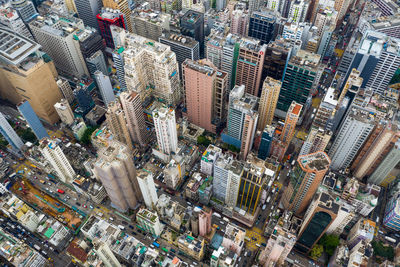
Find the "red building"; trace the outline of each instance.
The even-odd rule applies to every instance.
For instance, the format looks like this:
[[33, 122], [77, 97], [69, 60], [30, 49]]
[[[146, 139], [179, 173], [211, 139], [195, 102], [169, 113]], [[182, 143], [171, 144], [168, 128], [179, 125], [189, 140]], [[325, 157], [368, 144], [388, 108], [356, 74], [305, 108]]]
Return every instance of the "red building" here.
[[114, 45], [112, 36], [110, 26], [113, 25], [126, 29], [123, 13], [122, 13], [118, 10], [116, 10], [108, 8], [102, 8], [101, 12], [97, 15], [97, 19], [98, 21], [100, 33], [104, 40], [105, 40], [106, 46], [112, 49], [116, 48], [115, 47]]

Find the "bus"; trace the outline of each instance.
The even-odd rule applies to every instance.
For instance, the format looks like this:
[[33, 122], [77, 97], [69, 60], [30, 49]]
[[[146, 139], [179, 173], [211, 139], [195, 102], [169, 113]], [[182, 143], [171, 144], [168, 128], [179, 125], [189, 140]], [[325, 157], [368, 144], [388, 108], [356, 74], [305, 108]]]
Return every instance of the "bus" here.
[[156, 242], [151, 243], [156, 247], [159, 248], [160, 246], [161, 245]]
[[168, 249], [167, 249], [163, 247], [162, 250], [166, 252], [167, 254], [169, 252]]

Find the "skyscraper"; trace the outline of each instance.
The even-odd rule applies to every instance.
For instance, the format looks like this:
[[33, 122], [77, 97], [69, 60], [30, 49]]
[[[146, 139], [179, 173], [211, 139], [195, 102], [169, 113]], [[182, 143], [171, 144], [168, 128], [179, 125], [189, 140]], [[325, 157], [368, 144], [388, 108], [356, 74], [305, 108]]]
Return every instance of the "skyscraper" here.
[[32, 1], [26, 0], [12, 0], [11, 3], [12, 7], [17, 10], [18, 13], [22, 20], [26, 23], [28, 23], [34, 19], [39, 15]]
[[102, 8], [100, 13], [98, 15], [97, 13], [97, 18], [99, 31], [106, 43], [106, 46], [112, 49], [116, 48], [115, 47], [113, 40], [113, 38], [110, 27], [112, 25], [118, 26], [119, 27], [125, 29], [125, 21], [124, 16], [122, 12], [118, 10], [112, 10], [108, 8]]
[[46, 130], [36, 114], [27, 100], [24, 100], [16, 106], [18, 110], [24, 118], [36, 136], [38, 140], [40, 140], [45, 137], [49, 137], [49, 136]]
[[170, 24], [171, 16], [170, 14], [154, 12], [154, 10], [148, 8], [148, 6], [144, 7], [140, 6], [136, 7], [130, 18], [132, 23], [133, 33], [137, 34], [146, 38], [151, 39], [155, 41], [159, 41], [159, 38], [163, 36], [163, 31], [169, 34], [170, 30]]
[[12, 127], [8, 122], [4, 115], [0, 112], [0, 133], [12, 147], [15, 150], [19, 151], [24, 144], [20, 137], [17, 134]]
[[63, 152], [60, 147], [55, 141], [48, 138], [42, 138], [40, 142], [39, 148], [45, 158], [50, 164], [55, 171], [58, 177], [62, 182], [67, 183], [71, 183], [75, 177], [76, 174], [74, 170]]
[[390, 197], [386, 205], [384, 215], [383, 222], [385, 226], [386, 227], [395, 231], [399, 231], [400, 229], [400, 211], [399, 213], [400, 207], [400, 195], [399, 193], [395, 193], [394, 195]]
[[43, 49], [54, 61], [56, 67], [59, 72], [65, 75], [80, 78], [84, 76], [89, 76], [89, 74], [84, 58], [80, 49], [79, 42], [75, 36], [77, 32], [84, 30], [84, 25], [82, 20], [73, 17], [69, 17], [67, 19], [54, 14], [44, 16], [39, 16], [33, 21], [29, 23], [29, 27], [38, 43], [42, 45]]
[[98, 29], [98, 24], [96, 18], [96, 17], [100, 12], [102, 5], [102, 4], [101, 0], [74, 0], [75, 5], [79, 18], [83, 20], [84, 24], [93, 28]]
[[[44, 60], [38, 51], [41, 46], [27, 38], [15, 33], [10, 29], [0, 28], [0, 43], [7, 44], [0, 48], [0, 94], [1, 98], [6, 99], [16, 105], [24, 99], [29, 100], [30, 104], [37, 115], [44, 120], [52, 124], [56, 123], [60, 119], [54, 108], [54, 104], [58, 102], [62, 97], [61, 93], [56, 82], [56, 73], [52, 60]], [[20, 48], [16, 50], [7, 48], [9, 46]], [[24, 46], [19, 47], [18, 45], [24, 43]]]
[[111, 205], [121, 211], [126, 211], [135, 208], [137, 204], [137, 201], [142, 199], [142, 195], [138, 183], [136, 176], [136, 171], [131, 157], [131, 153], [127, 147], [117, 141], [111, 141], [108, 146], [101, 148], [98, 154], [99, 156], [93, 166], [93, 172], [96, 178], [100, 180], [105, 188], [112, 203]]
[[132, 32], [132, 26], [130, 18], [132, 13], [131, 9], [127, 0], [103, 0], [103, 5], [105, 8], [109, 8], [114, 10], [118, 10], [123, 13], [124, 22], [126, 26], [126, 29], [130, 32]]
[[296, 23], [304, 22], [308, 11], [309, 3], [308, 1], [300, 0], [293, 0], [295, 1], [291, 1], [289, 11], [288, 18], [291, 22]]
[[289, 108], [289, 109], [287, 113], [284, 126], [280, 138], [282, 142], [289, 144], [293, 138], [294, 137], [296, 125], [300, 116], [303, 106], [293, 101]]
[[75, 118], [72, 110], [67, 100], [65, 99], [61, 99], [59, 103], [58, 101], [54, 106], [62, 122], [68, 125], [74, 124], [73, 123]]
[[[380, 185], [385, 182], [386, 179], [390, 179], [390, 174], [396, 167], [400, 161], [400, 141], [398, 140], [384, 158], [368, 179], [368, 183], [373, 183], [377, 185]], [[395, 177], [394, 175], [391, 176]]]
[[287, 42], [283, 38], [272, 41], [268, 44], [266, 49], [264, 63], [263, 68], [262, 79], [265, 79], [266, 77], [270, 77], [276, 80], [282, 81], [283, 77], [284, 77], [285, 71], [293, 50], [292, 45], [288, 42]]
[[277, 17], [279, 17], [279, 13], [268, 9], [262, 9], [259, 11], [254, 11], [250, 16], [248, 32], [248, 36], [260, 40], [260, 44], [268, 44], [270, 41], [275, 39], [277, 27]]
[[178, 143], [176, 125], [175, 112], [173, 109], [169, 109], [165, 107], [163, 107], [153, 111], [153, 118], [155, 130], [157, 137], [158, 149], [165, 154], [176, 153], [178, 147]]
[[259, 119], [257, 129], [262, 131], [266, 125], [271, 125], [273, 120], [274, 114], [278, 99], [282, 83], [281, 82], [270, 77], [267, 77], [264, 81], [261, 94], [259, 108]]
[[261, 45], [260, 42], [254, 39], [241, 38], [236, 69], [236, 77], [235, 84], [240, 86], [245, 84], [246, 92], [257, 97], [259, 93], [259, 91], [261, 84], [262, 73], [266, 49], [267, 45]]
[[230, 31], [232, 34], [236, 34], [242, 36], [246, 36], [247, 34], [247, 28], [248, 24], [249, 16], [247, 11], [242, 9], [237, 9], [233, 11], [232, 10], [231, 26]]
[[123, 92], [120, 96], [121, 105], [122, 105], [129, 131], [132, 140], [137, 143], [141, 146], [145, 146], [149, 137], [149, 133], [147, 132], [146, 127], [144, 115], [142, 105], [142, 103], [138, 94], [134, 92]]
[[204, 39], [205, 35], [204, 30], [204, 14], [193, 10], [188, 10], [180, 19], [181, 34], [194, 38], [194, 39], [199, 42], [200, 48], [200, 56], [203, 57], [204, 55]]
[[149, 209], [154, 209], [158, 200], [158, 198], [155, 185], [154, 184], [153, 175], [150, 171], [143, 169], [139, 171], [138, 170], [137, 177], [138, 182], [146, 207]]
[[265, 160], [269, 155], [270, 154], [271, 146], [275, 131], [275, 127], [274, 127], [270, 125], [266, 125], [266, 126], [263, 132], [262, 133], [261, 140], [258, 152], [258, 158]]
[[107, 125], [112, 133], [115, 139], [120, 142], [124, 144], [131, 150], [132, 150], [132, 143], [127, 124], [125, 116], [123, 111], [121, 105], [118, 100], [115, 100], [108, 105], [108, 107], [106, 115], [106, 119]]
[[208, 208], [209, 207], [204, 206], [202, 210], [200, 211], [199, 216], [199, 235], [203, 237], [210, 233], [211, 229], [212, 209]]
[[183, 64], [183, 77], [185, 89], [185, 95], [187, 114], [189, 121], [205, 129], [210, 132], [216, 132], [225, 119], [225, 107], [227, 92], [227, 76], [225, 72], [218, 71], [218, 70], [210, 61], [201, 61], [195, 62], [190, 60], [186, 60]]
[[116, 67], [116, 72], [118, 80], [120, 85], [120, 89], [124, 91], [127, 89], [125, 78], [125, 70], [124, 68], [125, 64], [123, 56], [125, 49], [124, 47], [118, 47], [113, 51], [112, 56], [112, 58], [114, 63]]
[[11, 7], [1, 6], [0, 9], [0, 25], [9, 29], [13, 32], [21, 35], [27, 38], [33, 39], [33, 38], [31, 34], [26, 26], [23, 21], [18, 14], [16, 10]]
[[109, 76], [102, 73], [102, 72], [98, 70], [94, 72], [96, 82], [101, 95], [103, 101], [106, 107], [111, 102], [115, 100], [115, 97], [112, 85]]
[[328, 156], [325, 152], [316, 152], [311, 154], [299, 156], [293, 170], [290, 175], [290, 182], [282, 197], [282, 203], [285, 208], [292, 211], [298, 215], [302, 214], [310, 203], [320, 184], [325, 174], [329, 170], [330, 160]]
[[86, 85], [82, 84], [79, 84], [73, 92], [74, 95], [78, 103], [79, 107], [75, 111], [84, 115], [86, 115], [95, 105], [95, 104]]
[[68, 80], [61, 78], [63, 77], [58, 77], [60, 78], [56, 81], [58, 87], [62, 94], [63, 98], [65, 98], [68, 102], [70, 104], [73, 102], [75, 97], [74, 96], [73, 91], [70, 84], [69, 84]]
[[308, 253], [311, 249], [319, 240], [327, 230], [337, 216], [339, 206], [334, 200], [331, 196], [325, 193], [320, 193], [309, 206], [306, 213], [304, 217], [303, 223], [300, 229], [299, 237], [295, 246], [296, 249], [304, 253]]

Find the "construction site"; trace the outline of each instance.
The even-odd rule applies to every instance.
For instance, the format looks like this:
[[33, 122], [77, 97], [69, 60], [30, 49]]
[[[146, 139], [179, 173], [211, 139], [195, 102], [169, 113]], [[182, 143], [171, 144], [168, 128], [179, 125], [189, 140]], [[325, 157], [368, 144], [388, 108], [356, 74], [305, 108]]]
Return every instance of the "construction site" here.
[[11, 188], [14, 194], [15, 194], [26, 203], [30, 204], [32, 206], [37, 209], [39, 209], [46, 214], [53, 217], [73, 231], [76, 231], [82, 223], [86, 215], [78, 210], [76, 211], [65, 205], [60, 201], [43, 192], [34, 186], [28, 181], [24, 178], [17, 180]]

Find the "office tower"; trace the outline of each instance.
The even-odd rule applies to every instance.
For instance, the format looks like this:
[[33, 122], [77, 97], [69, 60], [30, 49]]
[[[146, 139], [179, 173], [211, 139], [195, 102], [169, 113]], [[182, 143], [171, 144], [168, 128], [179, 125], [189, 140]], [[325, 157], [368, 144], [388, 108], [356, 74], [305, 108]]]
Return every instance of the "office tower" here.
[[137, 176], [138, 183], [146, 206], [149, 209], [154, 209], [158, 200], [158, 198], [155, 185], [154, 184], [153, 176], [151, 172], [144, 169], [138, 171]]
[[125, 116], [120, 103], [117, 100], [112, 102], [108, 105], [108, 107], [106, 115], [106, 119], [107, 125], [116, 140], [124, 144], [131, 150], [133, 150], [131, 138], [129, 133], [127, 124]]
[[74, 170], [63, 152], [60, 147], [56, 142], [56, 141], [49, 138], [44, 138], [40, 140], [39, 148], [43, 155], [45, 159], [49, 162], [51, 166], [55, 171], [58, 177], [62, 182], [70, 184], [75, 178], [76, 174]]
[[95, 72], [98, 71], [102, 72], [104, 75], [108, 75], [108, 71], [104, 56], [103, 52], [101, 50], [97, 50], [96, 52], [91, 55], [91, 56], [86, 58], [86, 61], [89, 73], [93, 77]]
[[245, 92], [245, 85], [240, 86], [235, 86], [230, 93], [229, 98], [229, 102], [226, 133], [222, 133], [222, 140], [227, 143], [241, 148], [240, 155], [242, 159], [246, 158], [248, 153], [252, 148], [254, 136], [258, 119], [258, 112], [256, 111], [258, 100], [258, 98]]
[[36, 136], [38, 140], [40, 140], [45, 137], [49, 137], [47, 132], [43, 125], [34, 111], [28, 100], [24, 100], [16, 106], [18, 110], [24, 118], [33, 132]]
[[[99, 33], [95, 28], [91, 28], [86, 26], [85, 30], [76, 32], [74, 38], [79, 41], [80, 50], [81, 50], [83, 56], [86, 60], [92, 56], [97, 52], [100, 50], [102, 52], [104, 51], [105, 47], [104, 41]], [[106, 64], [104, 59], [103, 58], [104, 64]], [[94, 72], [93, 70], [91, 73]]]
[[266, 180], [265, 172], [267, 168], [256, 165], [251, 162], [246, 162], [243, 167], [243, 171], [240, 180], [239, 190], [237, 200], [236, 207], [242, 210], [251, 215], [254, 215], [258, 206], [261, 197], [261, 193]]
[[149, 138], [149, 134], [146, 129], [144, 114], [142, 106], [142, 103], [138, 94], [134, 92], [126, 92], [121, 93], [120, 98], [121, 104], [125, 115], [125, 119], [127, 123], [129, 132], [132, 140], [137, 143], [141, 146], [145, 146]]
[[134, 91], [138, 93], [143, 101], [146, 97], [151, 95], [163, 101], [167, 104], [175, 107], [180, 101], [181, 94], [179, 73], [175, 54], [171, 51], [169, 46], [156, 42], [150, 40], [135, 34], [130, 34], [126, 41], [126, 49], [123, 53], [124, 57], [124, 64], [125, 80], [128, 90]]
[[369, 135], [375, 127], [375, 122], [373, 117], [369, 116], [369, 112], [358, 108], [354, 108], [350, 110], [348, 114], [342, 123], [335, 137], [335, 139], [329, 151], [329, 154], [332, 160], [331, 168], [335, 170], [346, 169], [351, 163], [359, 150], [367, 139]]
[[360, 77], [360, 73], [357, 69], [353, 68], [350, 73], [350, 74], [347, 78], [346, 82], [341, 92], [340, 96], [338, 100], [338, 104], [340, 105], [345, 97], [347, 97], [352, 101], [357, 93], [358, 91], [361, 87], [363, 83], [363, 78]]
[[[0, 28], [0, 43], [4, 44], [0, 49], [0, 94], [1, 98], [6, 99], [15, 105], [25, 99], [29, 100], [30, 104], [37, 115], [44, 120], [52, 124], [57, 122], [59, 118], [54, 108], [54, 104], [60, 100], [62, 96], [55, 81], [56, 73], [52, 61], [44, 60], [39, 54], [40, 45], [20, 35], [14, 33], [10, 30], [5, 28]], [[25, 46], [21, 46], [16, 50], [8, 48], [15, 47], [23, 42]]]
[[289, 108], [289, 109], [286, 116], [285, 122], [280, 138], [282, 142], [289, 144], [294, 136], [295, 132], [296, 125], [300, 116], [303, 106], [293, 101]]
[[171, 15], [163, 13], [155, 12], [151, 9], [146, 9], [138, 7], [130, 17], [132, 25], [132, 32], [143, 37], [157, 41], [161, 38], [164, 32], [170, 33], [170, 25]]
[[132, 12], [129, 6], [129, 4], [127, 0], [103, 0], [103, 5], [105, 8], [109, 8], [113, 10], [118, 10], [123, 13], [124, 23], [127, 26], [123, 28], [127, 29], [130, 32], [132, 32], [132, 26], [130, 18], [131, 16], [131, 12]]
[[332, 132], [327, 130], [323, 130], [322, 128], [312, 127], [309, 133], [305, 142], [304, 142], [300, 152], [299, 155], [303, 155], [313, 153], [319, 151], [324, 151], [328, 144], [332, 136]]
[[24, 144], [20, 137], [17, 134], [9, 123], [4, 115], [0, 112], [0, 133], [12, 147], [14, 150], [19, 151]]
[[115, 97], [112, 85], [109, 76], [102, 73], [101, 71], [97, 70], [94, 74], [96, 82], [102, 98], [103, 102], [107, 107], [110, 102], [115, 101]]
[[400, 231], [400, 195], [399, 193], [395, 193], [394, 195], [389, 198], [386, 205], [384, 214], [383, 223], [386, 227], [395, 231]]
[[267, 5], [266, 7], [271, 10], [276, 11], [278, 11], [282, 13], [281, 10], [283, 7], [283, 2], [282, 4], [281, 0], [269, 0], [267, 1]]
[[212, 213], [212, 209], [209, 208], [205, 206], [202, 207], [204, 208], [200, 211], [199, 216], [199, 235], [203, 237], [204, 237], [209, 234], [212, 228], [211, 227]]
[[308, 208], [306, 213], [299, 233], [299, 237], [295, 246], [297, 250], [304, 253], [308, 253], [311, 249], [319, 240], [327, 230], [336, 217], [339, 209], [339, 205], [335, 203], [334, 199], [329, 195], [323, 192], [321, 192], [313, 201]]
[[267, 77], [264, 81], [260, 98], [259, 111], [259, 119], [257, 127], [258, 130], [263, 130], [266, 125], [271, 125], [273, 120], [274, 114], [278, 99], [282, 83], [281, 82], [270, 77]]
[[288, 42], [283, 39], [277, 39], [274, 41], [272, 41], [268, 44], [266, 49], [264, 62], [262, 75], [262, 79], [265, 79], [266, 77], [270, 77], [276, 80], [282, 81], [285, 71], [287, 65], [292, 54], [292, 45]]
[[300, 0], [293, 0], [295, 1], [291, 1], [289, 10], [288, 19], [293, 23], [297, 23], [304, 22], [308, 11], [309, 2], [308, 1]]
[[240, 161], [234, 160], [232, 156], [227, 154], [222, 154], [216, 161], [214, 165], [213, 180], [213, 185], [212, 189], [213, 191], [213, 195], [218, 199], [223, 202], [230, 207], [235, 207], [239, 190], [240, 178], [242, 174], [243, 167]]
[[261, 136], [261, 140], [258, 152], [258, 158], [265, 160], [269, 155], [270, 154], [271, 146], [275, 131], [275, 127], [274, 127], [270, 125], [266, 125], [266, 126]]
[[268, 240], [265, 249], [262, 250], [259, 260], [262, 266], [284, 266], [285, 261], [296, 242], [297, 238], [297, 232], [298, 226], [293, 223], [292, 220], [293, 216], [291, 212], [284, 212], [284, 214], [280, 217], [278, 222], [274, 228], [271, 235]]
[[85, 25], [97, 29], [99, 28], [98, 25], [96, 17], [100, 12], [102, 5], [102, 4], [101, 0], [74, 0], [76, 10], [80, 19], [82, 19]]
[[97, 14], [97, 18], [99, 31], [102, 37], [105, 41], [107, 47], [113, 49], [115, 48], [114, 41], [113, 43], [113, 38], [110, 27], [112, 25], [125, 29], [126, 29], [125, 23], [125, 19], [123, 13], [119, 10], [114, 10], [107, 8], [102, 8], [99, 14]]
[[74, 115], [72, 110], [67, 100], [65, 99], [61, 99], [59, 103], [58, 101], [54, 106], [54, 107], [62, 122], [68, 125], [70, 125], [74, 123]]
[[308, 52], [304, 50], [299, 50], [296, 56], [294, 56], [289, 60], [284, 77], [278, 101], [277, 108], [279, 110], [278, 115], [281, 116], [286, 113], [293, 100], [304, 106], [311, 90], [318, 81], [316, 81], [318, 69], [318, 65], [320, 60], [320, 55]]
[[166, 33], [158, 39], [161, 44], [169, 45], [171, 51], [175, 53], [178, 64], [179, 65], [180, 77], [182, 77], [182, 63], [187, 59], [191, 60], [196, 61], [200, 59], [200, 50], [199, 43], [194, 39], [190, 37], [177, 34]]
[[247, 34], [247, 29], [249, 17], [247, 10], [237, 9], [232, 12], [231, 18], [231, 22], [230, 33], [235, 34], [242, 36], [246, 36]]
[[80, 113], [86, 115], [95, 105], [95, 104], [93, 100], [87, 87], [86, 85], [81, 84], [76, 87], [76, 88], [73, 92], [74, 96], [78, 103], [79, 108], [74, 111]]
[[75, 97], [74, 96], [73, 91], [68, 81], [68, 80], [65, 79], [61, 77], [59, 77], [59, 78], [56, 82], [58, 87], [62, 94], [63, 98], [67, 100], [70, 105], [74, 100]]
[[215, 133], [225, 119], [225, 106], [227, 91], [227, 76], [225, 72], [220, 72], [210, 61], [197, 61], [185, 60], [182, 66], [183, 77], [183, 81], [185, 89], [185, 96], [187, 115], [189, 121], [207, 130], [207, 131]]
[[76, 77], [80, 78], [89, 75], [82, 53], [79, 46], [79, 42], [75, 37], [76, 33], [85, 29], [82, 20], [72, 17], [64, 18], [54, 14], [51, 15], [41, 16], [36, 18], [35, 20], [29, 23], [29, 27], [38, 43], [42, 45], [43, 49], [54, 61], [56, 67], [59, 72], [68, 76]]
[[142, 195], [140, 190], [136, 176], [136, 172], [130, 151], [127, 146], [117, 141], [111, 141], [108, 146], [100, 148], [98, 152], [98, 157], [93, 165], [93, 169], [92, 170], [96, 178], [101, 181], [107, 192], [107, 194], [112, 203], [111, 205], [121, 211], [126, 211], [129, 209], [133, 209], [137, 206], [137, 201], [142, 199]]
[[282, 198], [282, 203], [285, 208], [292, 211], [298, 215], [302, 214], [306, 209], [310, 203], [330, 165], [330, 160], [328, 156], [325, 152], [316, 152], [311, 154], [299, 156], [293, 170], [290, 175], [290, 182], [288, 187], [286, 188]]
[[124, 47], [117, 47], [112, 53], [112, 58], [114, 63], [116, 67], [116, 72], [118, 80], [120, 85], [120, 89], [124, 92], [127, 88], [125, 78], [125, 72], [124, 68], [125, 64], [123, 56], [125, 49]]
[[368, 176], [368, 182], [373, 184], [380, 185], [386, 182], [386, 180], [390, 179], [390, 178], [392, 171], [396, 171], [397, 166], [400, 161], [400, 141], [398, 140], [391, 149], [386, 155], [379, 165], [373, 172], [369, 178]]
[[173, 109], [169, 109], [164, 107], [153, 110], [153, 120], [157, 138], [158, 149], [166, 154], [176, 153], [178, 147], [177, 132], [176, 127], [175, 112]]
[[14, 0], [10, 2], [12, 6], [18, 13], [20, 18], [26, 23], [28, 23], [34, 19], [39, 15], [34, 5], [31, 1], [27, 0]]
[[0, 26], [5, 27], [7, 28], [13, 32], [21, 35], [27, 38], [33, 39], [32, 35], [31, 34], [26, 26], [23, 21], [18, 14], [16, 10], [10, 7], [4, 6], [0, 6]]
[[376, 126], [370, 134], [368, 138], [365, 142], [362, 148], [360, 149], [351, 166], [350, 169], [355, 177], [361, 180], [366, 176], [369, 177], [382, 161], [384, 157], [390, 150], [399, 138], [399, 131], [398, 126], [394, 121], [390, 122], [382, 120]]
[[202, 57], [204, 54], [204, 39], [205, 35], [204, 30], [204, 14], [201, 13], [193, 10], [188, 10], [180, 19], [181, 34], [194, 38], [197, 42], [198, 40], [200, 47], [200, 56]]
[[266, 50], [267, 45], [261, 45], [259, 41], [252, 39], [241, 38], [236, 69], [236, 75], [235, 84], [240, 86], [245, 84], [246, 92], [253, 95], [257, 97], [261, 86], [261, 81], [262, 73], [264, 62], [264, 57]]
[[376, 227], [376, 223], [373, 221], [369, 220], [365, 218], [360, 218], [355, 225], [351, 228], [347, 237], [347, 246], [348, 246], [350, 250], [356, 246], [359, 242], [365, 241], [369, 244], [374, 238], [375, 231]]
[[260, 44], [268, 44], [270, 41], [275, 39], [277, 27], [278, 22], [277, 21], [279, 13], [266, 9], [263, 9], [259, 11], [254, 11], [250, 16], [248, 32], [248, 36], [260, 40]]

